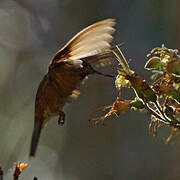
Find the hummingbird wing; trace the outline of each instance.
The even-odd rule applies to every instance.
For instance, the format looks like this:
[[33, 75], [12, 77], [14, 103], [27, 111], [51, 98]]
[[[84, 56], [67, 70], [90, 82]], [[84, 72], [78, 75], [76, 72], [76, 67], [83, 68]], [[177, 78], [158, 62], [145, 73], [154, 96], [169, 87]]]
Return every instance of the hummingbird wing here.
[[114, 60], [113, 53], [112, 55], [111, 51], [107, 51], [94, 55], [83, 58], [80, 60], [84, 60], [88, 62], [91, 66], [95, 67], [99, 68], [97, 67], [102, 67], [107, 65], [111, 65]]
[[[84, 29], [77, 34], [61, 49], [57, 52], [50, 63], [50, 66], [57, 63], [64, 61], [78, 61], [83, 58], [89, 57], [89, 56], [93, 57], [99, 54], [101, 54], [106, 50], [110, 49], [111, 45], [110, 44], [113, 38], [112, 34], [115, 30], [114, 27], [115, 23], [115, 19], [106, 19], [93, 24]], [[98, 61], [96, 61], [96, 64], [98, 64]]]

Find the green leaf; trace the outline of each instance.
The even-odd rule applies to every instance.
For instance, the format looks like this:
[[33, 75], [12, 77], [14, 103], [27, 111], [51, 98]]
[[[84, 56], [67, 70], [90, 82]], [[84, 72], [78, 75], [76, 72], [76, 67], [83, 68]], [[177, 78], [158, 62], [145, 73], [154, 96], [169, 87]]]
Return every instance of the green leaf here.
[[147, 100], [155, 103], [157, 101], [157, 97], [154, 91], [149, 87], [149, 88], [143, 91], [144, 96]]
[[178, 90], [171, 90], [171, 92], [170, 90], [168, 94], [169, 96], [170, 97], [176, 100], [180, 103], [180, 91]]
[[162, 63], [161, 62], [159, 57], [153, 57], [149, 59], [146, 63], [144, 67], [144, 68], [148, 70], [155, 69], [163, 67], [164, 64]]
[[176, 90], [179, 90], [180, 88], [180, 83], [175, 83], [174, 81], [173, 86]]
[[130, 103], [131, 107], [131, 108], [136, 109], [143, 109], [145, 107], [142, 101], [140, 100], [135, 100]]
[[171, 61], [168, 63], [166, 68], [168, 72], [178, 76], [180, 76], [180, 61], [178, 60], [174, 60], [172, 61]]
[[143, 99], [144, 96], [143, 95], [141, 87], [137, 86], [133, 86], [133, 89], [137, 97], [140, 97], [138, 98]]

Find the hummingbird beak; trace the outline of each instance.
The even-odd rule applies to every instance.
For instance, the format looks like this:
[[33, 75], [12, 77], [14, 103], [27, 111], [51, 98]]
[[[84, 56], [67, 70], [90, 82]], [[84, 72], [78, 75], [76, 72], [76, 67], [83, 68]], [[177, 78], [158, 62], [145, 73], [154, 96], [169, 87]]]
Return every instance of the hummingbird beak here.
[[103, 73], [93, 69], [95, 74], [97, 74], [105, 77], [109, 77], [114, 79], [116, 76], [112, 75], [106, 74]]

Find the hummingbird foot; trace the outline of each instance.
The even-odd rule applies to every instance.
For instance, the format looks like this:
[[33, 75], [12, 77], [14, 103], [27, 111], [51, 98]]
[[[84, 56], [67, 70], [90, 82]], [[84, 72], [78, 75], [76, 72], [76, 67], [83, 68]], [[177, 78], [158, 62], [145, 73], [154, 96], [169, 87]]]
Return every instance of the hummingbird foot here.
[[65, 122], [65, 113], [62, 111], [60, 111], [59, 114], [58, 125], [63, 126]]

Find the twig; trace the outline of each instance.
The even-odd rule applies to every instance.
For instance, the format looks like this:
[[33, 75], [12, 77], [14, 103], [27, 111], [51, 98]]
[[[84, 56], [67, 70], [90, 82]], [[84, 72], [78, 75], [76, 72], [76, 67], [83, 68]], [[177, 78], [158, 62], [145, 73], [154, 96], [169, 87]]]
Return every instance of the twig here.
[[164, 120], [169, 121], [167, 122], [171, 122], [169, 118], [166, 117], [164, 113], [161, 109], [157, 101], [154, 103], [160, 114], [163, 116]]
[[152, 109], [151, 109], [147, 103], [145, 101], [144, 103], [145, 107], [150, 113], [151, 114], [155, 116], [159, 121], [164, 123], [168, 125], [170, 125], [170, 123], [166, 121]]
[[21, 173], [20, 168], [19, 170], [18, 166], [16, 166], [14, 171], [13, 178], [14, 176], [14, 180], [18, 180], [19, 176]]

